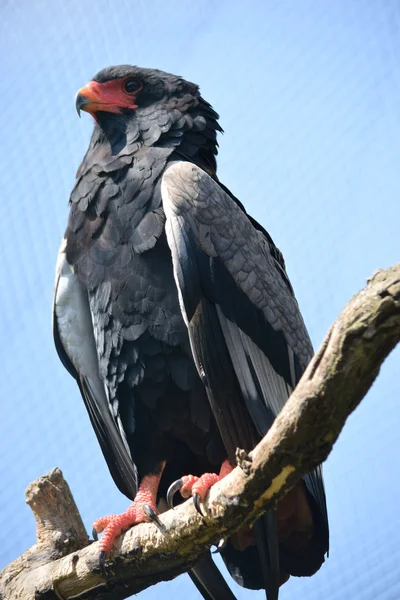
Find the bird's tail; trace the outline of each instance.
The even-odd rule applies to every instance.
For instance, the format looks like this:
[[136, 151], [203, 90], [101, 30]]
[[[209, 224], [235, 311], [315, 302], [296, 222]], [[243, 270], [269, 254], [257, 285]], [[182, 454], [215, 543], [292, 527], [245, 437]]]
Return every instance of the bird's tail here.
[[222, 557], [231, 575], [236, 582], [243, 587], [254, 590], [265, 589], [267, 600], [277, 600], [281, 582], [281, 577], [279, 561], [279, 550], [276, 519], [275, 511], [267, 511], [254, 525], [252, 531], [254, 543], [241, 550], [234, 547], [230, 540], [221, 552]]
[[205, 600], [236, 600], [236, 598], [226, 582], [223, 576], [214, 562], [209, 551], [207, 551], [195, 566], [189, 571], [189, 575], [193, 582], [204, 599]]

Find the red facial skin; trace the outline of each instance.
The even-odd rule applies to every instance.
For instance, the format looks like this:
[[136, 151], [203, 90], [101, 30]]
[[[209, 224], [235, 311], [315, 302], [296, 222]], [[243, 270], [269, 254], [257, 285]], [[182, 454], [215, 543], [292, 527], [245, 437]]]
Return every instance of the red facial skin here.
[[88, 112], [96, 119], [96, 111], [102, 111], [118, 114], [122, 114], [122, 109], [137, 109], [136, 98], [140, 91], [141, 87], [134, 92], [130, 93], [126, 92], [124, 88], [125, 82], [133, 78], [129, 77], [114, 79], [104, 83], [100, 83], [92, 81], [78, 91], [77, 96], [84, 96], [89, 102], [81, 107], [81, 110]]

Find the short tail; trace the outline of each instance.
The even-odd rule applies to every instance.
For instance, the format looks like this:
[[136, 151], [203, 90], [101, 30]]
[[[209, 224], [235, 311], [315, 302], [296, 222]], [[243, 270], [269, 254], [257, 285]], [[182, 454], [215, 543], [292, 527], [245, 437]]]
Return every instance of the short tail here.
[[204, 599], [205, 600], [236, 600], [235, 596], [232, 592], [218, 568], [214, 562], [209, 551], [207, 551], [196, 565], [188, 573], [193, 582]]

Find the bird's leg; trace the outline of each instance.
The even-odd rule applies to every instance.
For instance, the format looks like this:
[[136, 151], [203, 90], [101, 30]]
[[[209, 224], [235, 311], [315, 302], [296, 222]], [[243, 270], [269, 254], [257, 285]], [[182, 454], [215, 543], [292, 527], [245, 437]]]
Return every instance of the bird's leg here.
[[111, 515], [97, 519], [93, 525], [93, 536], [96, 541], [99, 533], [103, 532], [99, 545], [99, 563], [103, 569], [106, 556], [112, 549], [115, 538], [128, 528], [136, 524], [144, 522], [154, 522], [163, 533], [165, 529], [158, 516], [156, 501], [158, 488], [164, 466], [163, 463], [160, 473], [144, 476], [141, 481], [139, 488], [134, 501], [127, 510], [120, 514]]
[[167, 501], [170, 507], [173, 508], [173, 498], [176, 492], [179, 490], [183, 498], [193, 497], [193, 502], [197, 511], [204, 517], [200, 504], [204, 501], [209, 490], [213, 485], [222, 479], [231, 472], [233, 468], [227, 459], [222, 464], [219, 474], [213, 473], [205, 473], [200, 477], [189, 475], [184, 476], [172, 484], [169, 488], [167, 494]]

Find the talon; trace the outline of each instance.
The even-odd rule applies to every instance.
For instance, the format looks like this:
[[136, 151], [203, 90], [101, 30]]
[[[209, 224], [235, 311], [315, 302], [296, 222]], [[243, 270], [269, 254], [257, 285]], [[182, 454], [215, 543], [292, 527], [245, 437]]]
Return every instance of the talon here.
[[100, 569], [103, 574], [105, 574], [106, 570], [105, 567], [106, 553], [105, 551], [101, 551], [99, 554], [98, 560]]
[[[115, 538], [127, 529], [135, 525], [150, 520], [157, 521], [161, 529], [163, 527], [155, 512], [157, 493], [158, 487], [162, 472], [162, 468], [158, 474], [145, 475], [142, 479], [135, 498], [132, 504], [123, 513], [110, 515], [97, 519], [93, 525], [93, 537], [97, 540], [97, 535], [102, 532], [102, 536], [98, 547], [100, 552], [99, 559], [99, 565], [102, 571], [104, 571], [105, 559], [112, 550]], [[144, 505], [148, 505], [152, 510], [143, 510]]]
[[143, 512], [158, 528], [161, 532], [161, 533], [165, 533], [166, 529], [164, 525], [160, 520], [158, 516], [152, 507], [148, 504], [143, 504], [142, 507]]
[[198, 513], [203, 517], [205, 516], [200, 505], [201, 501], [200, 495], [198, 493], [194, 493], [193, 496], [193, 503]]
[[94, 541], [98, 541], [98, 533], [95, 527], [94, 529], [93, 527], [92, 532], [92, 536], [94, 540]]
[[181, 490], [184, 484], [183, 479], [181, 478], [172, 483], [169, 487], [167, 492], [166, 499], [168, 504], [171, 509], [174, 509], [173, 500], [174, 496], [177, 492]]
[[217, 554], [221, 552], [227, 545], [227, 540], [223, 538], [222, 538], [218, 543], [215, 550], [211, 551], [212, 554]]

